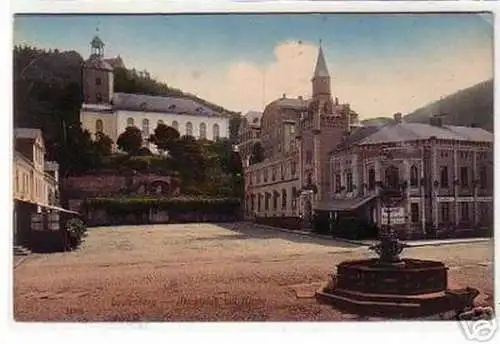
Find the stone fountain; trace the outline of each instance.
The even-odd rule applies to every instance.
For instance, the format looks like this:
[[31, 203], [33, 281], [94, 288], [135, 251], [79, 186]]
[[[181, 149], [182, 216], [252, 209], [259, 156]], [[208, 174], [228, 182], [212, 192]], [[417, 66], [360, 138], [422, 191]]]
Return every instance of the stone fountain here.
[[[407, 245], [399, 241], [396, 235], [390, 226], [390, 212], [388, 218], [387, 232], [380, 235], [379, 242], [369, 248], [378, 254], [379, 258], [360, 260], [344, 261], [337, 266], [337, 272], [328, 285], [316, 292], [316, 298], [319, 302], [329, 304], [345, 313], [358, 315], [362, 317], [399, 318], [423, 318], [436, 316], [447, 317], [454, 317], [466, 310], [472, 308], [474, 299], [479, 293], [478, 289], [468, 288], [449, 290], [447, 276], [448, 268], [441, 262], [437, 261], [400, 258], [400, 254]], [[398, 201], [398, 190], [385, 190], [382, 195], [382, 201], [387, 205]]]

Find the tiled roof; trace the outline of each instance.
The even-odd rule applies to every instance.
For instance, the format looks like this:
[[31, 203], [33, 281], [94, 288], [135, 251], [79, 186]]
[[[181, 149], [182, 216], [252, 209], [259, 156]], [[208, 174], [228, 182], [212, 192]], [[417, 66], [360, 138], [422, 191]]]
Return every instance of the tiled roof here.
[[336, 147], [335, 148], [332, 152], [333, 153], [336, 151], [344, 149], [351, 145], [356, 144], [365, 138], [371, 135], [376, 132], [380, 129], [378, 126], [362, 126], [354, 129], [349, 136]]
[[122, 93], [115, 93], [113, 97], [113, 109], [118, 110], [144, 111], [153, 112], [160, 112], [182, 114], [186, 114], [198, 116], [221, 117], [222, 115], [207, 107], [191, 99], [176, 97], [156, 96]]
[[262, 112], [254, 111], [248, 111], [244, 116], [244, 118], [247, 122], [249, 126], [256, 127], [260, 127]]
[[277, 99], [272, 103], [276, 104], [281, 107], [287, 108], [302, 109], [306, 109], [311, 100], [309, 99], [293, 98], [289, 98], [283, 97], [279, 99]]
[[316, 65], [314, 73], [314, 77], [329, 77], [329, 73], [326, 64], [322, 48], [320, 46]]
[[440, 127], [423, 123], [413, 123], [404, 122], [386, 126], [362, 140], [359, 144], [362, 145], [384, 143], [429, 139], [433, 137], [441, 139], [467, 141], [486, 142], [493, 142], [493, 134], [483, 129], [479, 128], [444, 125]]

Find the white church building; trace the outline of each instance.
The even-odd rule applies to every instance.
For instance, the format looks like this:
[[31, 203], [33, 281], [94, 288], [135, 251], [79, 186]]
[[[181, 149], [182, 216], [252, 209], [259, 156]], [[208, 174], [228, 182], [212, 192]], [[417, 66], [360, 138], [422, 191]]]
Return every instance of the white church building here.
[[171, 96], [154, 96], [114, 92], [114, 81], [113, 68], [109, 59], [104, 59], [104, 44], [100, 38], [96, 36], [91, 41], [91, 54], [83, 67], [83, 95], [84, 99], [80, 114], [80, 120], [84, 129], [88, 130], [93, 136], [99, 132], [106, 134], [116, 143], [119, 136], [128, 126], [135, 126], [142, 131], [145, 145], [155, 152], [154, 144], [150, 146], [146, 140], [159, 123], [168, 125], [178, 130], [181, 135], [189, 135], [199, 139], [215, 140], [229, 137], [229, 118], [228, 114], [219, 113], [208, 107], [191, 99]]

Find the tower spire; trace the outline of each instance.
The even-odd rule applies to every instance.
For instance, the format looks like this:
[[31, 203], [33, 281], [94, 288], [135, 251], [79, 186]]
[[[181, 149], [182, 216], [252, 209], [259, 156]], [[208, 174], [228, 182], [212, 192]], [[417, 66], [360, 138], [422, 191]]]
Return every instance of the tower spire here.
[[329, 73], [326, 64], [322, 47], [322, 41], [320, 40], [318, 56], [316, 65], [314, 73], [314, 77], [329, 77]]

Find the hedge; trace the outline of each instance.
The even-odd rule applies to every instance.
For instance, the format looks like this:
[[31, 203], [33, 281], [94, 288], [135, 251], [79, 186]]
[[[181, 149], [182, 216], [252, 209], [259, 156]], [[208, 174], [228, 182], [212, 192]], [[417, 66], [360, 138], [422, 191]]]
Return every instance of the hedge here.
[[177, 197], [175, 198], [162, 199], [152, 198], [117, 198], [113, 199], [107, 198], [94, 198], [85, 200], [83, 206], [86, 210], [105, 209], [109, 214], [118, 213], [134, 213], [148, 211], [152, 209], [159, 210], [167, 210], [170, 212], [190, 212], [194, 211], [199, 212], [230, 213], [239, 209], [241, 202], [239, 199], [231, 198], [211, 198], [189, 197]]

